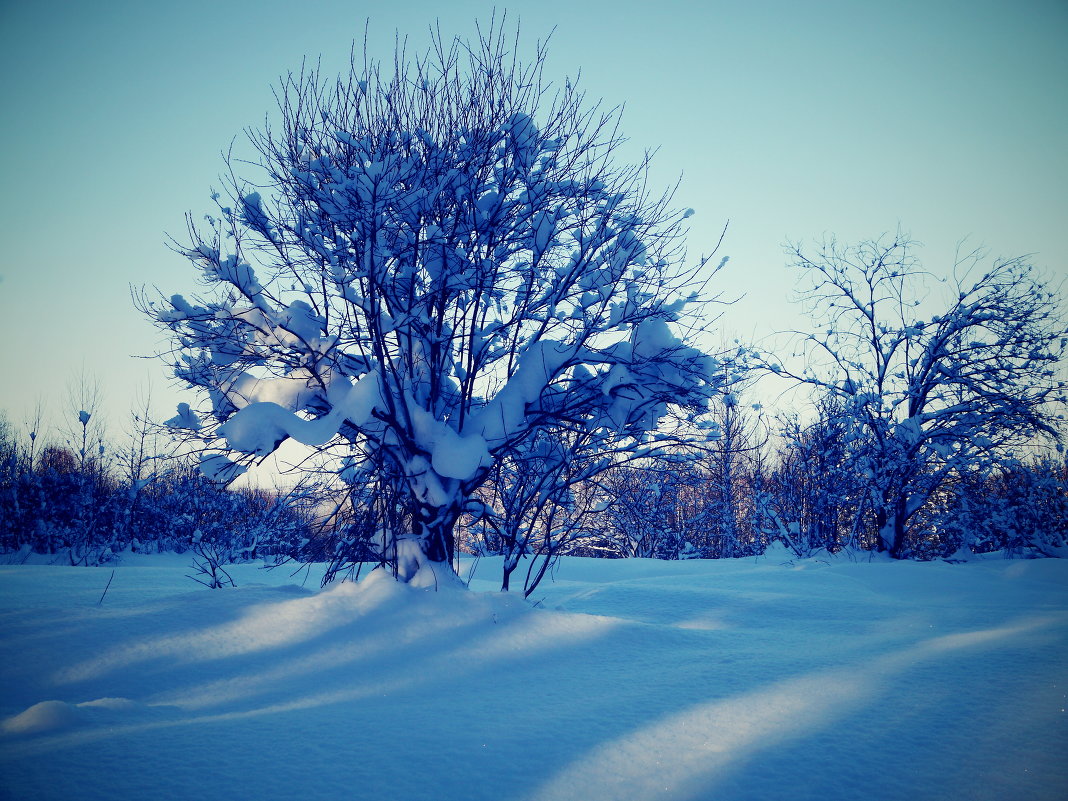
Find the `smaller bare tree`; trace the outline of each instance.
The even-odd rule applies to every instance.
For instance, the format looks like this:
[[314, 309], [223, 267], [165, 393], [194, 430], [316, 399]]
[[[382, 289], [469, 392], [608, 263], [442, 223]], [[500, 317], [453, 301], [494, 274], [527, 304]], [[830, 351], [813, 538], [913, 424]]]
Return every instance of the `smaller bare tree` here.
[[934, 276], [923, 269], [913, 254], [914, 243], [902, 235], [846, 247], [827, 241], [811, 255], [800, 247], [790, 248], [796, 266], [810, 286], [802, 295], [821, 332], [800, 335], [807, 368], [796, 373], [781, 365], [766, 365], [835, 400], [859, 445], [857, 467], [866, 480], [881, 546], [897, 557], [911, 555], [910, 524], [942, 484], [956, 472], [976, 469], [992, 462], [1005, 450], [1044, 436], [1057, 439], [1063, 418], [1064, 384], [1056, 380], [1056, 367], [1066, 350], [1066, 330], [1057, 295], [1024, 257], [990, 260], [979, 250], [958, 257], [950, 277], [938, 283], [945, 289], [944, 306], [935, 310], [927, 300]]

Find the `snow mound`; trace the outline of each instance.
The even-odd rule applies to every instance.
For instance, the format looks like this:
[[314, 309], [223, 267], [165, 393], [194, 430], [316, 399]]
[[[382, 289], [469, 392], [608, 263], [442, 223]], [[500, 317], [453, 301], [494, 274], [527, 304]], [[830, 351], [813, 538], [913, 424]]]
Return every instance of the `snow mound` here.
[[70, 704], [56, 700], [47, 700], [33, 705], [21, 713], [3, 721], [2, 730], [4, 734], [23, 735], [31, 735], [67, 729], [77, 725], [81, 720], [78, 708]]
[[72, 704], [57, 700], [48, 700], [37, 703], [20, 713], [4, 720], [0, 725], [0, 730], [4, 735], [25, 736], [60, 732], [91, 721], [93, 717], [92, 711], [98, 709], [113, 712], [129, 712], [141, 709], [142, 705], [125, 698], [106, 697], [77, 704]]

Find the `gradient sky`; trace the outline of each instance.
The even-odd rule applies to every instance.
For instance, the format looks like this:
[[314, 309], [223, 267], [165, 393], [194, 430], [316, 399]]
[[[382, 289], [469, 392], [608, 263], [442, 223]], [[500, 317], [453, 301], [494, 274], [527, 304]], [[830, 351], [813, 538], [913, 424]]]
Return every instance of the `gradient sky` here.
[[[1059, 279], [1068, 276], [1068, 7], [1066, 0], [936, 0], [889, 2], [586, 2], [548, 0], [504, 4], [529, 43], [555, 29], [546, 74], [559, 80], [580, 70], [588, 95], [626, 106], [623, 128], [637, 157], [645, 147], [660, 147], [653, 178], [666, 186], [682, 175], [678, 205], [697, 209], [689, 247], [694, 255], [711, 248], [725, 222], [731, 222], [722, 253], [732, 258], [714, 288], [745, 298], [725, 312], [720, 330], [747, 340], [800, 324], [782, 244], [834, 234], [848, 242], [902, 228], [926, 245], [918, 254], [931, 271], [949, 271], [958, 240], [989, 247], [994, 255], [1033, 253], [1034, 262]], [[4, 123], [0, 129], [0, 408], [17, 425], [40, 398], [55, 429], [66, 414], [65, 385], [81, 370], [98, 378], [113, 431], [117, 431], [139, 392], [151, 385], [156, 413], [170, 415], [180, 397], [161, 363], [133, 358], [154, 352], [161, 337], [131, 306], [129, 286], [156, 285], [167, 294], [194, 292], [193, 268], [166, 248], [166, 233], [183, 234], [183, 214], [211, 211], [210, 192], [222, 169], [221, 150], [273, 108], [271, 87], [280, 75], [321, 54], [325, 71], [338, 72], [369, 17], [372, 52], [389, 57], [396, 29], [421, 49], [428, 25], [440, 17], [444, 34], [474, 34], [474, 20], [488, 20], [492, 2], [371, 4], [351, 0], [191, 2], [0, 0], [0, 86]]]

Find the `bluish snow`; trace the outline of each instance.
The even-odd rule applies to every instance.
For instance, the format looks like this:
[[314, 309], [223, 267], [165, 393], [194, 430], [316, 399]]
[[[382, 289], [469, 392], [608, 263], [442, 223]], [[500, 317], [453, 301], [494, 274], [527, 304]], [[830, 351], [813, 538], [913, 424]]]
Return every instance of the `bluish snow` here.
[[496, 592], [500, 560], [482, 559], [476, 566], [471, 591], [415, 589], [376, 576], [318, 591], [318, 576], [235, 566], [236, 589], [206, 590], [185, 578], [187, 559], [176, 557], [129, 557], [98, 604], [112, 570], [38, 565], [0, 567], [0, 798], [156, 798], [552, 799], [984, 799], [1068, 797], [1068, 560], [989, 560], [962, 565], [826, 560], [789, 561], [782, 553], [762, 559], [677, 562], [567, 559], [533, 597], [538, 606]]

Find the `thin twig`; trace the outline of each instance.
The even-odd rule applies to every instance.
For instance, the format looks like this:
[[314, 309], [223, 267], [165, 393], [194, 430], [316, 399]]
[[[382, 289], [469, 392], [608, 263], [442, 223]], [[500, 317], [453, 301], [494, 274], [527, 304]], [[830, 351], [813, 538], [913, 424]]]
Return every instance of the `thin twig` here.
[[109, 589], [115, 574], [115, 570], [113, 569], [109, 578], [109, 580], [98, 602], [98, 606], [101, 605], [108, 590]]

